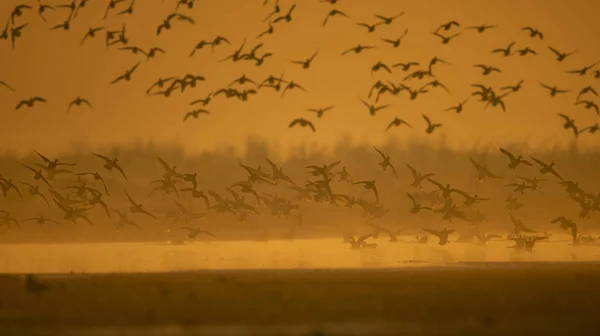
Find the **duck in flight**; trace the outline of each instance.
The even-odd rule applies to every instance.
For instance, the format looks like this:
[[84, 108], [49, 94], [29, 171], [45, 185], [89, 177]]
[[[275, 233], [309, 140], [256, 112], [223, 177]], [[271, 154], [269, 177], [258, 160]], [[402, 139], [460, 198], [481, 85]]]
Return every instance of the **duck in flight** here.
[[379, 162], [378, 165], [381, 166], [383, 171], [386, 171], [388, 167], [392, 169], [393, 172], [396, 179], [397, 179], [397, 175], [396, 171], [394, 167], [391, 163], [391, 157], [385, 154], [377, 148], [375, 146], [374, 148], [381, 156], [383, 161]]
[[42, 103], [46, 103], [47, 101], [46, 99], [38, 96], [36, 96], [26, 100], [22, 100], [16, 105], [15, 110], [18, 110], [25, 106], [28, 108], [33, 108], [36, 103], [37, 102]]
[[490, 179], [499, 180], [503, 178], [490, 172], [486, 164], [481, 165], [472, 158], [470, 158], [471, 163], [473, 164], [477, 171], [477, 179], [480, 181], [484, 181], [489, 178]]
[[529, 54], [537, 55], [537, 52], [534, 50], [529, 48], [529, 47], [525, 47], [527, 48], [520, 49], [516, 51], [515, 50], [515, 54], [517, 54], [520, 56], [526, 56]]
[[313, 123], [310, 121], [303, 118], [296, 118], [290, 123], [288, 127], [291, 128], [292, 128], [297, 125], [299, 125], [302, 127], [308, 127], [314, 132], [316, 132], [316, 129]]
[[187, 119], [191, 118], [198, 119], [198, 118], [200, 115], [201, 114], [211, 114], [210, 112], [204, 109], [197, 109], [186, 113], [183, 119], [184, 123]]
[[459, 114], [463, 111], [464, 107], [464, 106], [470, 99], [469, 97], [461, 102], [459, 102], [456, 106], [452, 106], [448, 108], [445, 109], [445, 111], [454, 111], [458, 114]]
[[336, 16], [340, 16], [348, 18], [348, 15], [343, 12], [336, 9], [332, 9], [327, 15], [322, 24], [323, 27], [325, 27], [328, 22], [330, 18], [332, 18]]
[[107, 28], [103, 27], [95, 27], [97, 28], [92, 27], [88, 29], [88, 30], [84, 36], [80, 44], [81, 47], [85, 42], [86, 42], [88, 38], [94, 38], [98, 32], [102, 31], [103, 30]]
[[163, 21], [157, 28], [156, 35], [158, 36], [165, 30], [169, 30], [173, 27], [171, 22], [173, 19], [177, 19], [179, 21], [184, 21], [189, 23], [193, 25], [195, 22], [191, 17], [178, 13], [173, 13], [169, 15], [163, 20]]
[[387, 132], [390, 128], [395, 127], [400, 127], [401, 125], [405, 125], [410, 128], [412, 128], [412, 126], [407, 122], [401, 119], [396, 117], [389, 123], [384, 132]]
[[498, 25], [481, 25], [477, 26], [469, 26], [465, 28], [475, 30], [479, 33], [483, 33], [488, 30], [494, 28], [498, 27]]
[[123, 177], [127, 182], [127, 177], [122, 167], [118, 164], [118, 160], [117, 158], [111, 159], [103, 155], [92, 153], [95, 156], [103, 160], [104, 160], [105, 164], [103, 165], [103, 169], [104, 168], [110, 172], [113, 170], [111, 169], [116, 169]]
[[448, 31], [454, 27], [460, 28], [460, 26], [461, 26], [459, 22], [452, 20], [454, 21], [450, 21], [444, 24], [442, 24], [436, 29], [436, 33], [437, 32], [441, 31], [439, 30]]
[[76, 98], [69, 103], [68, 107], [66, 112], [69, 113], [69, 112], [73, 106], [79, 107], [80, 106], [83, 104], [87, 105], [88, 107], [93, 108], [90, 102], [86, 99], [85, 99], [78, 96]]
[[488, 66], [480, 64], [476, 64], [478, 65], [474, 65], [474, 67], [479, 68], [481, 68], [483, 72], [482, 73], [485, 77], [493, 72], [499, 72], [500, 74], [501, 70], [498, 68], [496, 68], [492, 66]]
[[548, 46], [549, 50], [556, 55], [556, 59], [558, 62], [562, 62], [563, 61], [568, 57], [577, 52], [575, 51], [568, 53], [561, 52], [554, 48], [550, 46]]
[[341, 53], [342, 56], [346, 55], [352, 52], [356, 53], [354, 54], [359, 54], [364, 50], [370, 49], [374, 49], [375, 48], [374, 46], [362, 45], [358, 45], [345, 51]]
[[121, 81], [130, 81], [132, 75], [139, 66], [140, 64], [140, 62], [138, 62], [131, 68], [125, 71], [125, 73], [113, 80], [110, 84], [115, 84]]
[[597, 62], [588, 66], [583, 67], [582, 69], [565, 71], [566, 73], [571, 74], [577, 74], [581, 76], [587, 75], [588, 71], [594, 68], [599, 62]]
[[517, 84], [513, 86], [509, 86], [501, 87], [500, 90], [510, 90], [511, 93], [517, 92], [521, 89], [524, 82], [524, 80], [520, 80]]
[[360, 100], [364, 106], [365, 105], [369, 110], [369, 114], [372, 116], [375, 116], [377, 112], [381, 110], [389, 107], [391, 105], [382, 105], [378, 106], [371, 104], [370, 104], [365, 101], [361, 99]]
[[521, 30], [529, 32], [529, 36], [532, 38], [539, 37], [542, 41], [543, 39], [543, 33], [537, 29], [530, 27], [522, 27]]
[[366, 28], [368, 33], [373, 33], [377, 27], [378, 26], [384, 23], [380, 22], [379, 22], [374, 24], [360, 23], [356, 23], [357, 26]]
[[291, 63], [301, 65], [303, 69], [309, 69], [314, 59], [318, 54], [319, 53], [319, 49], [317, 49], [311, 56], [303, 61], [291, 61]]
[[296, 8], [296, 4], [293, 4], [285, 15], [281, 16], [278, 17], [273, 20], [272, 23], [275, 24], [279, 22], [284, 22], [288, 23], [292, 21], [292, 14], [295, 8]]
[[372, 234], [369, 234], [361, 236], [357, 238], [353, 236], [348, 234], [344, 234], [345, 242], [349, 243], [350, 244], [352, 249], [359, 249], [364, 247], [366, 243], [366, 240], [372, 236]]
[[141, 213], [139, 214], [144, 214], [155, 219], [159, 219], [158, 218], [143, 208], [143, 204], [141, 203], [137, 203], [128, 193], [126, 189], [124, 189], [125, 194], [127, 198], [131, 205], [130, 210], [132, 214]]
[[571, 235], [573, 240], [573, 244], [576, 245], [578, 244], [578, 227], [576, 223], [574, 221], [570, 220], [563, 216], [560, 216], [555, 218], [550, 222], [553, 224], [559, 223], [561, 229], [566, 230], [571, 230]]
[[549, 173], [555, 176], [561, 180], [565, 180], [558, 173], [554, 168], [555, 164], [556, 163], [552, 162], [549, 164], [547, 164], [542, 161], [537, 159], [532, 156], [531, 155], [531, 159], [537, 163], [540, 167], [539, 172], [544, 175]]
[[592, 95], [598, 96], [598, 94], [592, 86], [587, 86], [583, 88], [582, 88], [578, 94], [576, 101], [577, 102], [580, 100], [581, 96], [586, 94], [589, 93], [594, 94]]
[[572, 129], [573, 132], [576, 138], [579, 134], [579, 131], [575, 124], [575, 120], [564, 114], [560, 114], [559, 112], [558, 116], [562, 118], [564, 121], [563, 128], [566, 130]]
[[557, 86], [554, 86], [552, 87], [543, 83], [539, 82], [540, 85], [544, 88], [548, 90], [549, 90], [550, 94], [551, 97], [555, 97], [558, 93], [567, 93], [571, 90], [562, 90], [557, 88]]
[[442, 246], [448, 244], [449, 242], [449, 238], [448, 240], [449, 235], [455, 232], [455, 230], [449, 230], [446, 228], [440, 231], [435, 230], [427, 229], [424, 228], [423, 230], [431, 234], [436, 236], [439, 240], [438, 244]]
[[372, 181], [362, 181], [352, 183], [354, 184], [361, 184], [364, 188], [368, 190], [372, 190], [376, 200], [376, 203], [379, 204], [379, 195], [378, 190], [376, 186], [375, 181], [371, 180]]
[[512, 55], [512, 49], [516, 43], [517, 42], [512, 42], [505, 48], [499, 48], [492, 50], [492, 53], [500, 53], [504, 56], [506, 57]]
[[395, 39], [391, 39], [381, 38], [381, 40], [391, 45], [392, 47], [397, 48], [400, 46], [403, 39], [406, 36], [408, 32], [408, 27], [403, 33], [402, 35]]
[[442, 40], [441, 43], [443, 44], [447, 44], [453, 39], [461, 35], [461, 33], [457, 33], [449, 36], [445, 36], [441, 34], [438, 32], [433, 32], [432, 34], [438, 37]]
[[424, 120], [425, 120], [427, 124], [426, 133], [428, 134], [432, 134], [435, 130], [435, 129], [443, 126], [443, 124], [437, 123], [432, 123], [428, 116], [427, 117], [424, 113], [422, 116]]
[[409, 211], [413, 214], [419, 213], [422, 210], [434, 210], [430, 207], [425, 207], [418, 203], [413, 195], [407, 192], [406, 194], [409, 199], [411, 200], [412, 204], [412, 206]]
[[389, 25], [393, 23], [397, 18], [405, 14], [405, 13], [403, 10], [402, 12], [393, 16], [389, 17], [377, 14], [374, 14], [374, 16], [380, 20], [381, 20], [381, 24]]
[[500, 152], [505, 155], [507, 156], [510, 161], [509, 165], [508, 163], [508, 168], [512, 169], [516, 169], [520, 164], [524, 164], [528, 166], [533, 166], [533, 164], [523, 158], [523, 156], [521, 155], [516, 156], [507, 150], [502, 148], [499, 148]]
[[307, 109], [305, 110], [307, 111], [317, 113], [317, 118], [321, 118], [324, 114], [326, 112], [334, 108], [335, 106], [333, 105], [328, 106], [323, 108], [313, 109], [315, 108]]
[[65, 163], [61, 162], [57, 159], [51, 160], [41, 154], [35, 150], [34, 151], [46, 164], [46, 166], [35, 164], [41, 167], [46, 169], [46, 171], [53, 170], [54, 170], [59, 166], [74, 166], [77, 164], [73, 163]]

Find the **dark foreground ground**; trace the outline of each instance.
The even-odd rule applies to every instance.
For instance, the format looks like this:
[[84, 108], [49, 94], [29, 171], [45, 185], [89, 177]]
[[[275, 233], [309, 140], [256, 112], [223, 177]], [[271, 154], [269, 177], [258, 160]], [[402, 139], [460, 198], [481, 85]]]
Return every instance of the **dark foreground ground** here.
[[42, 295], [28, 292], [22, 276], [0, 276], [0, 335], [305, 335], [397, 335], [401, 334], [438, 335], [480, 335], [487, 334], [510, 335], [600, 335], [600, 265], [588, 263], [562, 264], [514, 264], [463, 266], [440, 268], [417, 267], [388, 270], [343, 270], [211, 271], [158, 274], [56, 275], [39, 276], [37, 281], [49, 287]]

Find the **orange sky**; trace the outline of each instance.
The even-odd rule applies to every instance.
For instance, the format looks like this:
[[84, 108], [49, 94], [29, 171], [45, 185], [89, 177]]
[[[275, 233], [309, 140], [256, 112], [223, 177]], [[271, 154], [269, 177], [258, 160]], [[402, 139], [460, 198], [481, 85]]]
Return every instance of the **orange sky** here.
[[[73, 22], [70, 32], [50, 31], [49, 26], [61, 23], [67, 13], [63, 10], [47, 13], [48, 23], [44, 23], [33, 9], [17, 21], [30, 23], [12, 51], [8, 41], [0, 40], [2, 59], [0, 79], [15, 87], [15, 93], [0, 87], [0, 102], [4, 116], [0, 140], [0, 150], [30, 151], [32, 147], [46, 153], [67, 150], [74, 144], [88, 144], [94, 147], [152, 139], [157, 143], [181, 142], [189, 152], [227, 144], [241, 146], [250, 134], [258, 134], [283, 147], [305, 141], [333, 144], [346, 134], [354, 139], [377, 144], [391, 137], [426, 137], [422, 113], [445, 125], [430, 137], [434, 139], [445, 136], [450, 145], [471, 147], [476, 143], [500, 144], [527, 140], [532, 147], [542, 146], [550, 140], [569, 142], [573, 136], [562, 129], [557, 113], [570, 114], [581, 127], [600, 121], [595, 112], [573, 105], [578, 91], [586, 85], [597, 85], [598, 79], [565, 74], [565, 70], [582, 68], [599, 60], [600, 47], [594, 34], [600, 31], [600, 3], [593, 1], [556, 1], [552, 0], [508, 1], [435, 0], [406, 2], [394, 0], [342, 0], [333, 7], [315, 0], [299, 1], [291, 23], [276, 24], [274, 35], [265, 37], [262, 51], [275, 54], [259, 69], [249, 62], [216, 62], [229, 54], [247, 37], [247, 46], [256, 45], [255, 37], [268, 26], [263, 20], [272, 9], [272, 4], [262, 7], [262, 0], [198, 1], [193, 9], [181, 11], [197, 20], [195, 25], [175, 21], [172, 29], [157, 37], [156, 28], [174, 8], [174, 0], [137, 0], [133, 15], [102, 18], [107, 1], [92, 0]], [[378, 78], [399, 82], [405, 74], [396, 69], [392, 75], [378, 74], [371, 76], [370, 69], [378, 60], [390, 64], [414, 60], [426, 64], [434, 55], [449, 61], [451, 66], [438, 65], [436, 75], [452, 92], [434, 91], [411, 102], [405, 93], [382, 99], [393, 106], [372, 118], [359, 101]], [[206, 108], [214, 114], [183, 123], [183, 115], [191, 109], [188, 103], [228, 84], [243, 73], [256, 81], [285, 72], [285, 76], [308, 88], [309, 92], [291, 91], [282, 99], [271, 91], [262, 91], [245, 103], [218, 97]], [[162, 47], [167, 53], [141, 65], [131, 82], [108, 86], [109, 82], [141, 59], [138, 55], [104, 47], [104, 33], [80, 47], [79, 43], [89, 27], [105, 26], [117, 30], [125, 20], [130, 44], [143, 48]], [[483, 105], [471, 99], [461, 116], [442, 110], [467, 98], [473, 90], [468, 84], [479, 82], [497, 87], [515, 84], [525, 78], [524, 90], [506, 99], [508, 112], [495, 109], [483, 110]], [[144, 91], [159, 77], [179, 76], [187, 73], [206, 76], [207, 81], [182, 94], [174, 93], [172, 97], [147, 96]], [[464, 26], [496, 23], [500, 26], [483, 34], [468, 30], [445, 46], [431, 32], [448, 20], [457, 20]], [[538, 56], [504, 58], [490, 53], [491, 49], [503, 47], [515, 40], [518, 48], [529, 47], [537, 51]], [[389, 26], [380, 26], [372, 35], [356, 26], [356, 22], [376, 22], [373, 14], [393, 15], [402, 11], [407, 13]], [[198, 51], [194, 58], [187, 57], [194, 45], [202, 39], [212, 40], [218, 34], [232, 40], [232, 45]], [[307, 129], [288, 129], [286, 124], [300, 115], [315, 122], [317, 133], [313, 134]], [[49, 103], [31, 109], [13, 110], [19, 101], [36, 95], [47, 98]], [[550, 100], [548, 93], [537, 84], [537, 80], [574, 91]], [[93, 112], [84, 107], [65, 113], [68, 103], [78, 95], [88, 99], [94, 106]], [[415, 129], [395, 129], [384, 135], [383, 130], [395, 116], [414, 124]], [[341, 52], [360, 43], [378, 47], [363, 54], [340, 57]], [[558, 64], [548, 49], [548, 44], [565, 52], [577, 49], [578, 53]], [[400, 48], [394, 49], [381, 43], [380, 38], [396, 38], [407, 28], [409, 32]], [[479, 63], [494, 65], [504, 71], [485, 78], [473, 65]], [[319, 47], [320, 51], [309, 71], [288, 62], [309, 57]], [[332, 7], [349, 14], [350, 18], [334, 17], [324, 29], [320, 24]], [[337, 105], [320, 120], [304, 108]], [[524, 26], [538, 27], [544, 34], [544, 40], [532, 39], [519, 28]], [[0, 1], [0, 12], [7, 16], [15, 5], [23, 2], [35, 5], [35, 1]], [[586, 134], [578, 142], [587, 146], [599, 143], [598, 137]], [[294, 1], [281, 0], [282, 11], [286, 11]]]

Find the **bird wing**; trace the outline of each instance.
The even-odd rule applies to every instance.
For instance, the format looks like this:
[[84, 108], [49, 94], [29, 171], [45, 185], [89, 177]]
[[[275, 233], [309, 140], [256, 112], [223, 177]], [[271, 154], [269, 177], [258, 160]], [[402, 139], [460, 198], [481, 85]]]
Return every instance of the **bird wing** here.
[[386, 159], [386, 155], [377, 148], [375, 146], [374, 148], [381, 156], [384, 160]]
[[507, 156], [508, 156], [511, 161], [514, 160], [516, 160], [516, 158], [513, 154], [506, 150], [502, 148], [499, 148], [500, 152]]

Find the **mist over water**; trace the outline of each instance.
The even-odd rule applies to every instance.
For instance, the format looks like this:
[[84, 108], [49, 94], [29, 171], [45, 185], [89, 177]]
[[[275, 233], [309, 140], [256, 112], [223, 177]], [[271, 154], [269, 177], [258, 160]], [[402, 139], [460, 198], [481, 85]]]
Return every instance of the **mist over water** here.
[[392, 268], [441, 266], [446, 267], [459, 266], [465, 263], [536, 262], [600, 261], [600, 248], [593, 246], [570, 246], [564, 241], [556, 240], [539, 244], [535, 253], [513, 249], [514, 242], [498, 241], [486, 246], [464, 243], [452, 243], [446, 246], [439, 246], [434, 241], [428, 245], [416, 244], [413, 237], [401, 237], [399, 242], [392, 243], [383, 238], [377, 240], [378, 248], [372, 249], [352, 250], [348, 244], [343, 245], [341, 239], [272, 240], [267, 242], [233, 241], [200, 242], [178, 245], [164, 243], [106, 243], [84, 244], [24, 244], [0, 245], [0, 273], [36, 273], [69, 274], [161, 272], [205, 270], [260, 269], [370, 268]]

